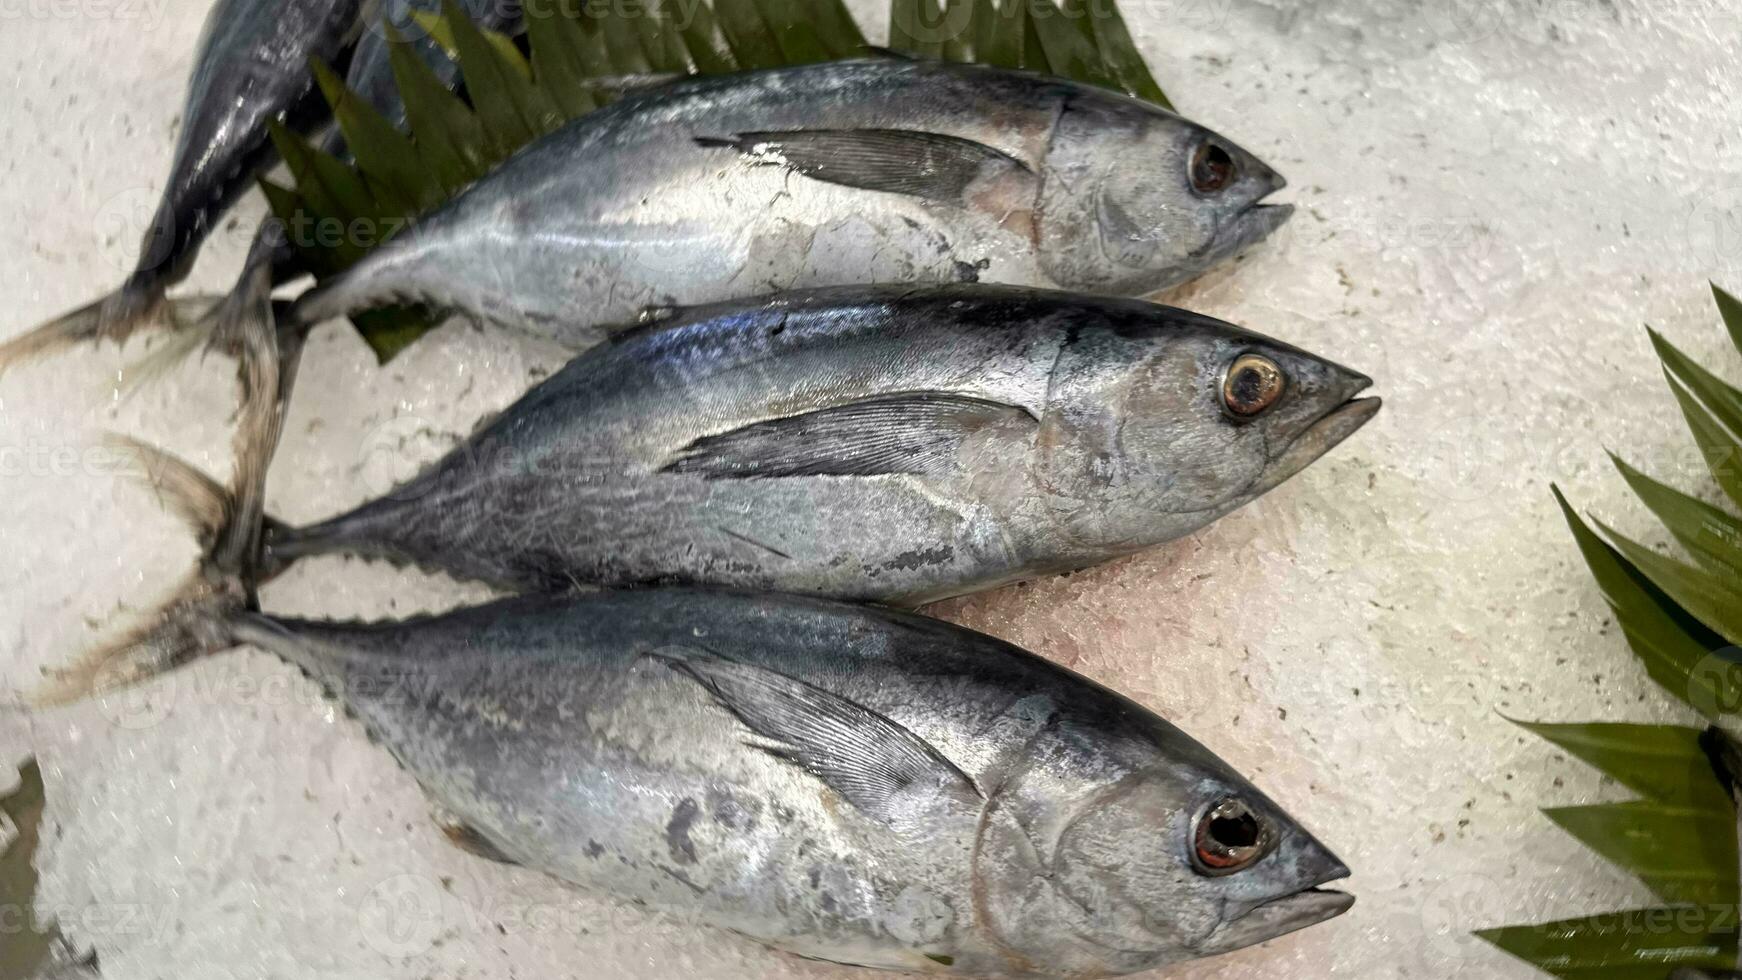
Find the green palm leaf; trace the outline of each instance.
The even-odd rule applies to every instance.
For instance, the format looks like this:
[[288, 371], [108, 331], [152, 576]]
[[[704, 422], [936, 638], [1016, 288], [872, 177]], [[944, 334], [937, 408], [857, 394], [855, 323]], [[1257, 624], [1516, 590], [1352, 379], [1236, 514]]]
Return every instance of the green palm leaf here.
[[1714, 479], [1731, 499], [1742, 505], [1742, 446], [1708, 410], [1698, 401], [1693, 393], [1673, 381], [1673, 375], [1666, 371], [1666, 376], [1672, 376], [1671, 387]]
[[349, 146], [358, 167], [366, 177], [372, 178], [378, 196], [394, 198], [399, 210], [409, 213], [433, 207], [443, 199], [442, 187], [434, 172], [420, 155], [411, 139], [400, 132], [368, 102], [353, 95], [345, 88], [342, 78], [323, 62], [317, 60], [312, 67], [321, 90], [344, 130], [353, 136]]
[[1552, 975], [1567, 980], [1664, 980], [1678, 967], [1725, 969], [1736, 966], [1737, 930], [1733, 912], [1686, 906], [1633, 910], [1540, 924], [1477, 931], [1476, 936]]
[[[409, 133], [398, 133], [323, 66], [313, 69], [358, 163], [342, 163], [281, 129], [273, 137], [290, 165], [295, 186], [266, 188], [271, 210], [291, 228], [349, 227], [360, 219], [394, 227], [447, 201], [528, 142], [609, 101], [615, 94], [603, 78], [669, 72], [714, 74], [864, 55], [867, 40], [841, 0], [699, 0], [679, 12], [665, 2], [642, 5], [566, 5], [527, 20], [529, 58], [505, 35], [479, 29], [449, 0], [440, 14], [417, 13], [418, 22], [458, 62], [468, 99], [453, 95], [406, 43], [391, 44], [392, 68], [406, 108]], [[892, 47], [926, 56], [1035, 69], [1118, 90], [1168, 106], [1116, 9], [1098, 0], [959, 0], [892, 0]], [[298, 235], [292, 237], [316, 278], [331, 276], [359, 260], [380, 241]], [[404, 310], [356, 317], [358, 327], [384, 362], [428, 325]]]
[[449, 90], [407, 43], [395, 38], [390, 46], [390, 58], [396, 85], [407, 110], [407, 117], [417, 150], [441, 182], [445, 195], [451, 197], [487, 172], [492, 164], [486, 152], [483, 126], [467, 105]]
[[533, 17], [526, 23], [533, 53], [532, 66], [535, 78], [568, 120], [599, 108], [599, 103], [588, 83], [588, 79], [598, 77], [604, 60], [603, 48], [574, 21], [563, 17]]
[[[562, 122], [542, 88], [534, 86], [529, 65], [503, 35], [494, 35], [501, 40], [494, 43], [452, 0], [444, 0], [442, 21], [453, 46], [473, 106], [491, 144], [493, 158], [501, 160]], [[441, 36], [443, 32], [432, 24], [431, 29]]]
[[1742, 520], [1723, 510], [1653, 479], [1611, 454], [1612, 461], [1633, 490], [1665, 525], [1693, 558], [1709, 571], [1729, 581], [1742, 581]]
[[1097, 15], [1088, 19], [1099, 56], [1116, 78], [1116, 85], [1133, 95], [1172, 110], [1173, 106], [1141, 58], [1127, 24], [1115, 4], [1107, 4], [1104, 9], [1097, 6]]
[[815, 19], [814, 12], [806, 9], [810, 0], [761, 0], [760, 6], [763, 20], [767, 23], [786, 64], [798, 64], [822, 62], [838, 56], [833, 54], [821, 36], [822, 24]]
[[1113, 68], [1105, 63], [1098, 49], [1087, 0], [1062, 0], [1062, 6], [1055, 6], [1052, 0], [1033, 0], [1031, 20], [1049, 65], [1059, 68], [1055, 73], [1107, 88], [1119, 88], [1119, 81]]
[[1733, 643], [1742, 643], [1742, 592], [1738, 588], [1739, 580], [1719, 576], [1660, 554], [1620, 534], [1600, 521], [1596, 523], [1616, 549], [1655, 585], [1666, 593], [1681, 607]]
[[[1029, 4], [1024, 0], [1002, 0], [1002, 6], [992, 11], [990, 16], [992, 24], [990, 39], [982, 56], [985, 62], [996, 66], [1014, 69], [1028, 67], [1030, 63], [1028, 46], [1029, 30]], [[992, 7], [989, 0], [987, 7]]]
[[[1543, 809], [1543, 813], [1553, 822], [1612, 863], [1640, 879], [1660, 898], [1669, 903], [1736, 905], [1738, 888], [1737, 813], [1731, 801], [1721, 795], [1707, 805], [1640, 801]], [[1716, 782], [1709, 769], [1699, 777], [1715, 786]]]
[[[1732, 796], [1737, 754], [1723, 728], [1709, 731], [1623, 724], [1523, 725], [1644, 796], [1632, 802], [1546, 809], [1549, 818], [1609, 860], [1632, 873], [1666, 901], [1691, 904], [1480, 931], [1475, 935], [1555, 976], [1583, 980], [1666, 980], [1680, 967], [1729, 971], [1737, 967], [1738, 860], [1736, 808]], [[1742, 658], [1724, 645], [1742, 640], [1742, 518], [1655, 480], [1612, 455], [1620, 474], [1695, 561], [1693, 565], [1659, 554], [1601, 524], [1602, 537], [1574, 512], [1557, 486], [1553, 491], [1584, 558], [1635, 652], [1655, 682], [1717, 723], [1734, 722], [1742, 701]], [[1718, 483], [1741, 503], [1742, 394], [1652, 331], [1650, 335], [1671, 386]], [[1742, 304], [1714, 284], [1713, 293], [1732, 338], [1742, 351]]]
[[1722, 967], [1736, 963], [1737, 819], [1734, 804], [1716, 778], [1699, 730], [1686, 727], [1618, 724], [1550, 725], [1519, 723], [1647, 798], [1629, 803], [1544, 809], [1545, 816], [1600, 854], [1639, 879], [1675, 908], [1609, 914], [1552, 923], [1477, 931], [1479, 937], [1553, 975], [1567, 978], [1664, 980], [1675, 966]]
[[[713, 10], [705, 4], [697, 4], [683, 31], [683, 39], [696, 71], [701, 74], [723, 74], [738, 70], [742, 64], [733, 50]], [[848, 23], [851, 27], [851, 35], [837, 30], [830, 35], [837, 44], [846, 42], [849, 36], [857, 35], [858, 28], [848, 17]], [[824, 8], [832, 5], [825, 3]]]
[[1738, 351], [1742, 353], [1742, 302], [1732, 295], [1719, 287], [1715, 283], [1710, 285], [1716, 302], [1734, 345]]
[[1662, 337], [1657, 331], [1648, 328], [1648, 332], [1669, 376], [1694, 395], [1709, 409], [1715, 418], [1733, 433], [1742, 433], [1742, 392], [1704, 368]]
[[919, 57], [940, 58], [943, 53], [942, 35], [944, 30], [945, 10], [938, 0], [892, 0], [889, 47], [893, 50], [909, 53]]
[[1674, 903], [1737, 905], [1737, 812], [1732, 798], [1719, 783], [1698, 729], [1667, 726], [1623, 725], [1521, 725], [1647, 797], [1631, 802], [1544, 809], [1550, 820], [1619, 867], [1639, 878], [1663, 900]]
[[1584, 558], [1631, 646], [1653, 680], [1674, 696], [1717, 719], [1717, 711], [1742, 705], [1742, 676], [1738, 672], [1703, 669], [1712, 653], [1726, 645], [1720, 636], [1694, 618], [1615, 549], [1584, 524], [1557, 487], [1553, 491]]
[[779, 43], [769, 22], [764, 16], [756, 0], [715, 0], [714, 5], [721, 28], [741, 66], [748, 69], [774, 68], [787, 64]]
[[1549, 724], [1513, 722], [1553, 744], [1642, 796], [1662, 803], [1700, 806], [1704, 808], [1727, 808], [1731, 802], [1713, 776], [1712, 764], [1700, 742], [1701, 730], [1678, 726], [1615, 723]]

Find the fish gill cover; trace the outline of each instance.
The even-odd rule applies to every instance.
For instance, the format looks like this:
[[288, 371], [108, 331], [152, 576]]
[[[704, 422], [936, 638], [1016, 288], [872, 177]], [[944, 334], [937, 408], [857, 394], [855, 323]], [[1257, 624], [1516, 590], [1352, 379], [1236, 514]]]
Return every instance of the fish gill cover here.
[[[452, 93], [408, 44], [390, 44], [392, 69], [407, 110], [408, 133], [398, 130], [324, 63], [312, 66], [355, 161], [335, 157], [278, 123], [271, 134], [293, 177], [293, 187], [261, 181], [273, 212], [283, 222], [307, 269], [322, 281], [348, 268], [419, 216], [449, 200], [530, 142], [616, 99], [636, 76], [710, 75], [862, 57], [875, 51], [841, 0], [642, 0], [632, 4], [564, 3], [527, 15], [524, 42], [477, 26], [453, 0], [444, 0], [441, 14], [416, 14], [418, 28], [428, 31], [459, 65], [465, 96]], [[1172, 106], [1151, 74], [1113, 0], [891, 0], [890, 54], [1040, 71], [1130, 94], [1171, 110]], [[387, 309], [359, 315], [353, 321], [382, 362], [390, 359], [433, 326], [430, 310]]]
[[[1653, 680], [1708, 720], [1709, 729], [1605, 723], [1521, 725], [1640, 795], [1627, 802], [1544, 809], [1550, 820], [1645, 885], [1664, 906], [1480, 931], [1477, 936], [1557, 977], [1585, 980], [1665, 980], [1684, 968], [1729, 970], [1738, 963], [1738, 779], [1742, 754], [1735, 739], [1742, 734], [1742, 516], [1658, 481], [1613, 455], [1619, 473], [1690, 559], [1673, 558], [1594, 520], [1588, 523], [1555, 491], [1573, 535], [1631, 648]], [[1717, 488], [1735, 505], [1742, 506], [1742, 391], [1705, 369], [1653, 329], [1649, 336]], [[1742, 352], [1742, 303], [1715, 285], [1712, 292], [1734, 344]]]

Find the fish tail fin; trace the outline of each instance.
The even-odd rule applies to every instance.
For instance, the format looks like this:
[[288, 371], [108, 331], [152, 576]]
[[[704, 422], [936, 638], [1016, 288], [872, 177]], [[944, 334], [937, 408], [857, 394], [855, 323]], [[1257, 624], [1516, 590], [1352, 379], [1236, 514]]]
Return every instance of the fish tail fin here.
[[198, 327], [218, 302], [217, 297], [203, 296], [169, 299], [160, 294], [138, 293], [124, 287], [117, 292], [41, 325], [0, 345], [0, 374], [18, 365], [53, 355], [78, 346], [111, 340], [119, 344], [136, 334], [159, 330], [179, 332]]
[[241, 360], [242, 411], [234, 440], [235, 472], [227, 487], [171, 454], [124, 437], [115, 437], [111, 443], [134, 454], [139, 465], [135, 471], [197, 535], [203, 554], [198, 566], [160, 605], [117, 636], [61, 670], [52, 672], [34, 700], [41, 705], [64, 704], [140, 683], [202, 657], [222, 652], [237, 644], [237, 627], [255, 617], [258, 562], [265, 528], [264, 491], [267, 467], [278, 443], [282, 419], [277, 341], [268, 324], [254, 323], [238, 338]]
[[[234, 289], [222, 298], [214, 300], [210, 310], [193, 322], [177, 330], [171, 341], [128, 368], [125, 388], [134, 390], [157, 382], [201, 350], [215, 350], [231, 356], [240, 356], [242, 339], [257, 331], [278, 332], [272, 297], [274, 285], [274, 253], [257, 243]], [[281, 369], [291, 361], [281, 354]], [[299, 342], [293, 348], [300, 350]]]
[[156, 492], [162, 502], [195, 533], [205, 554], [198, 568], [182, 581], [158, 607], [142, 616], [114, 637], [78, 658], [67, 667], [46, 672], [46, 683], [32, 698], [39, 707], [63, 705], [142, 683], [201, 657], [223, 651], [233, 645], [232, 620], [251, 605], [250, 586], [242, 575], [227, 573], [217, 561], [226, 539], [235, 534], [238, 503], [230, 491], [196, 468], [166, 452], [122, 436], [112, 436], [106, 441], [110, 448], [133, 455], [137, 464], [133, 475]]
[[117, 637], [82, 655], [69, 666], [46, 670], [44, 684], [35, 691], [30, 700], [34, 707], [45, 708], [77, 703], [113, 691], [135, 686], [207, 655], [218, 653], [237, 645], [233, 632], [234, 620], [246, 612], [246, 605], [205, 579], [203, 572], [196, 572], [183, 582], [162, 606]]

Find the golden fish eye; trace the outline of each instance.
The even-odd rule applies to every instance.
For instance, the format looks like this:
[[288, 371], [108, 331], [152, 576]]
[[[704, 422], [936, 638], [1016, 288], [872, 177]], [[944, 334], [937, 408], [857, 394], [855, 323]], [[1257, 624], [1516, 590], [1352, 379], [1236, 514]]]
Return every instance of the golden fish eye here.
[[1201, 815], [1194, 832], [1194, 858], [1197, 869], [1204, 874], [1214, 876], [1232, 874], [1251, 866], [1267, 853], [1271, 840], [1271, 834], [1266, 824], [1239, 799], [1229, 796], [1217, 802]]
[[1223, 394], [1225, 405], [1232, 414], [1244, 418], [1249, 418], [1264, 412], [1280, 399], [1286, 388], [1286, 378], [1279, 366], [1268, 358], [1255, 354], [1246, 354], [1235, 360], [1229, 369], [1224, 381]]
[[1207, 139], [1196, 148], [1190, 164], [1189, 177], [1193, 189], [1202, 195], [1218, 193], [1234, 183], [1237, 172], [1237, 165], [1227, 150]]

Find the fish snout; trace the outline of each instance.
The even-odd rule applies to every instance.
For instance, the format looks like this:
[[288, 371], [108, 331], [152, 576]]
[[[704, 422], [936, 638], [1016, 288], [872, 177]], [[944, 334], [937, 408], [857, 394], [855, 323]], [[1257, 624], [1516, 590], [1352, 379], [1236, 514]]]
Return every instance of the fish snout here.
[[1270, 872], [1276, 879], [1277, 888], [1269, 895], [1227, 908], [1224, 921], [1199, 945], [1198, 955], [1214, 955], [1261, 943], [1330, 920], [1349, 910], [1355, 902], [1354, 895], [1321, 887], [1350, 877], [1349, 867], [1312, 835], [1298, 829], [1269, 859], [1274, 862]]

